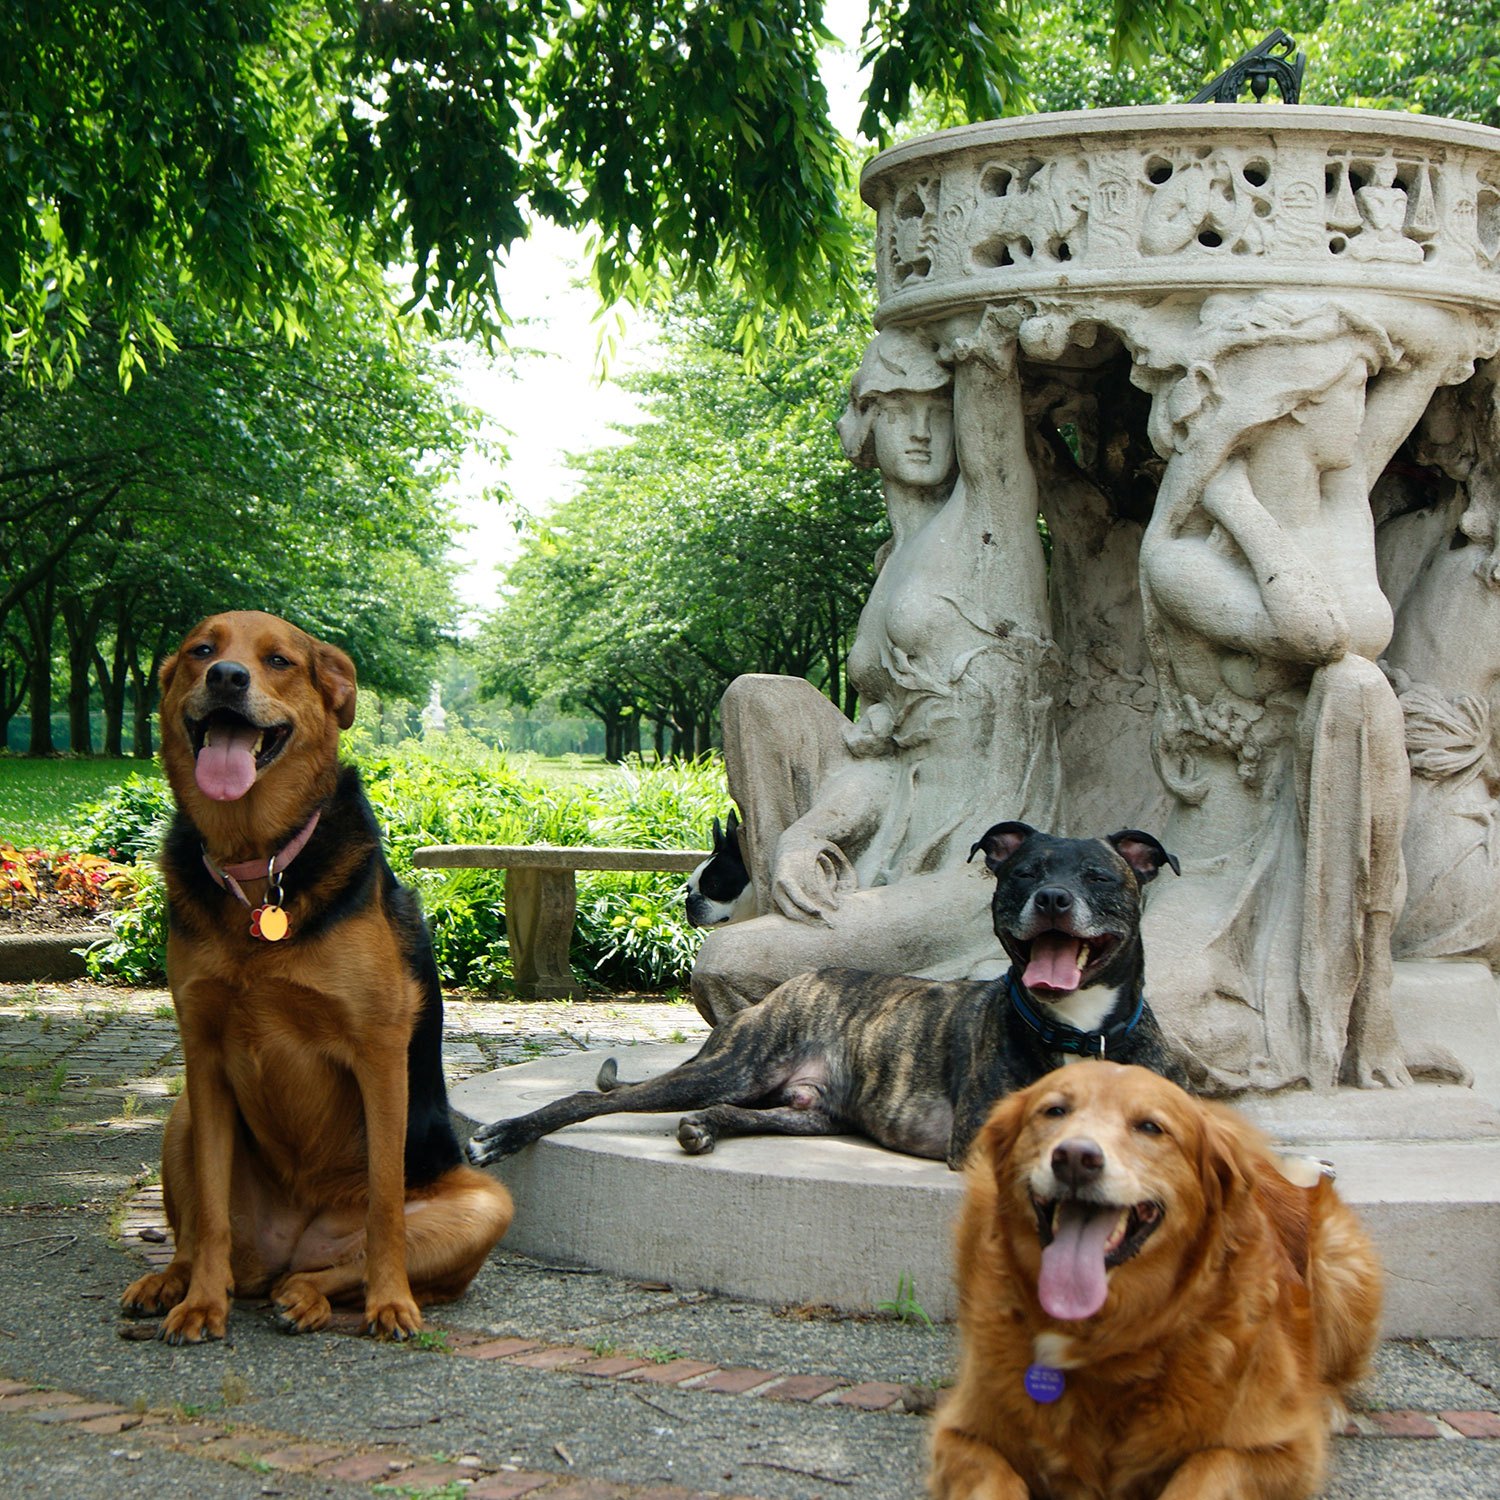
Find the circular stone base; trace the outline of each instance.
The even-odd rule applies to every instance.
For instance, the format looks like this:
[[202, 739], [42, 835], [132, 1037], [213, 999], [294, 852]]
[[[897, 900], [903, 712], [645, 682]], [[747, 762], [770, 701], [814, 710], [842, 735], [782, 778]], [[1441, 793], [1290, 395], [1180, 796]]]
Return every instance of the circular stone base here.
[[[903, 1277], [933, 1320], [955, 1315], [951, 1243], [964, 1180], [942, 1164], [893, 1153], [856, 1138], [747, 1137], [724, 1140], [709, 1157], [689, 1157], [676, 1143], [677, 1114], [618, 1114], [570, 1126], [494, 1166], [515, 1197], [517, 1212], [505, 1246], [537, 1258], [594, 1266], [616, 1274], [779, 1304], [819, 1303], [866, 1311], [896, 1300]], [[1421, 1083], [1407, 1090], [1279, 1095], [1246, 1108], [1277, 1141], [1335, 1164], [1340, 1191], [1361, 1215], [1379, 1245], [1388, 1273], [1385, 1330], [1389, 1336], [1475, 1336], [1500, 1332], [1500, 1111], [1467, 1089]], [[481, 1123], [525, 1113], [567, 1093], [591, 1087], [606, 1051], [545, 1059], [469, 1079], [452, 1090], [455, 1109]], [[615, 1048], [624, 1078], [655, 1076], [694, 1054], [691, 1044]]]

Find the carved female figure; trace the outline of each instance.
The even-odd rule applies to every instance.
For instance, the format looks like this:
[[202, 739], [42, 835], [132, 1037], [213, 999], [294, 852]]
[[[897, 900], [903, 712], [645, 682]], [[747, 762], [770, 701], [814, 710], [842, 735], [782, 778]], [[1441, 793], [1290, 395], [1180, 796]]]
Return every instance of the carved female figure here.
[[1433, 402], [1421, 429], [1419, 457], [1440, 465], [1458, 484], [1434, 512], [1403, 517], [1381, 530], [1382, 563], [1390, 552], [1411, 553], [1413, 522], [1428, 538], [1424, 559], [1397, 598], [1396, 626], [1385, 661], [1405, 715], [1406, 743], [1412, 771], [1412, 814], [1404, 843], [1409, 893], [1392, 943], [1397, 958], [1476, 958], [1500, 969], [1500, 748], [1496, 734], [1500, 694], [1500, 372], [1493, 361], [1470, 384]]
[[1367, 383], [1401, 358], [1375, 317], [1324, 297], [1209, 297], [1194, 327], [1157, 331], [1145, 353], [1145, 383], [1155, 391], [1152, 440], [1171, 457], [1140, 557], [1148, 636], [1162, 689], [1153, 745], [1158, 770], [1175, 802], [1164, 839], [1183, 859], [1183, 879], [1157, 897], [1145, 917], [1152, 1001], [1221, 1085], [1231, 1088], [1408, 1082], [1389, 1006], [1390, 932], [1398, 902], [1407, 787], [1400, 709], [1374, 661], [1390, 637], [1391, 612], [1377, 582], [1367, 478], [1408, 428], [1432, 384], [1393, 372], [1379, 384], [1380, 420], [1366, 410]]
[[1045, 567], [1036, 527], [1037, 489], [1027, 449], [1016, 361], [1015, 323], [988, 309], [977, 331], [946, 346], [926, 330], [887, 329], [872, 342], [851, 386], [851, 404], [838, 428], [853, 462], [879, 468], [892, 531], [850, 652], [847, 671], [861, 698], [854, 724], [802, 679], [747, 675], [733, 682], [722, 703], [725, 758], [732, 792], [744, 815], [744, 838], [760, 916], [708, 935], [693, 972], [693, 996], [707, 1019], [722, 1020], [794, 974], [830, 964], [949, 978], [1003, 963], [988, 920], [989, 884], [967, 858], [971, 844], [997, 816], [1052, 826], [1056, 811], [1057, 759], [1044, 666], [1049, 659]]

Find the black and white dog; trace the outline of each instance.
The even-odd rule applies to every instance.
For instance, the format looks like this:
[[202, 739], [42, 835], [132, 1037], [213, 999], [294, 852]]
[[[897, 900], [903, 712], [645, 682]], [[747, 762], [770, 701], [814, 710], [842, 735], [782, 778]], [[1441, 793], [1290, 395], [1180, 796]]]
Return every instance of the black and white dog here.
[[717, 818], [712, 821], [712, 854], [692, 872], [687, 881], [686, 916], [690, 925], [705, 929], [750, 919], [754, 914], [750, 875], [739, 844], [739, 825], [735, 811], [730, 811], [726, 827], [722, 829]]
[[692, 1155], [712, 1151], [717, 1137], [756, 1133], [824, 1135], [855, 1131], [893, 1149], [959, 1166], [994, 1102], [1075, 1058], [1097, 1057], [1147, 1066], [1183, 1084], [1187, 1076], [1142, 996], [1144, 958], [1139, 934], [1140, 888], [1174, 860], [1152, 836], [1129, 829], [1102, 839], [1059, 839], [1014, 822], [996, 824], [974, 845], [996, 877], [991, 919], [1013, 967], [999, 980], [946, 982], [841, 969], [816, 970], [788, 981], [713, 1031], [697, 1056], [655, 1079], [622, 1084], [612, 1057], [600, 1069], [597, 1092], [572, 1093], [527, 1115], [481, 1127], [469, 1142], [469, 1156], [478, 1166], [507, 1155], [562, 1126], [611, 1112], [693, 1110], [679, 1122], [678, 1141]]

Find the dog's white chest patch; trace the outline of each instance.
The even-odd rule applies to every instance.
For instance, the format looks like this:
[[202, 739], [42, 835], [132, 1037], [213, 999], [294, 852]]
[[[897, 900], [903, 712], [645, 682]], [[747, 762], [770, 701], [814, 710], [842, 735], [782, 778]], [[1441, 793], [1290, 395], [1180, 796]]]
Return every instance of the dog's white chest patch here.
[[1074, 992], [1059, 1000], [1049, 1000], [1050, 1007], [1059, 1019], [1082, 1031], [1095, 1032], [1119, 1002], [1121, 992], [1116, 988], [1101, 986], [1091, 986]]
[[1070, 1336], [1053, 1332], [1037, 1334], [1034, 1339], [1033, 1350], [1034, 1364], [1053, 1369], [1073, 1369], [1077, 1362], [1072, 1353], [1074, 1339]]

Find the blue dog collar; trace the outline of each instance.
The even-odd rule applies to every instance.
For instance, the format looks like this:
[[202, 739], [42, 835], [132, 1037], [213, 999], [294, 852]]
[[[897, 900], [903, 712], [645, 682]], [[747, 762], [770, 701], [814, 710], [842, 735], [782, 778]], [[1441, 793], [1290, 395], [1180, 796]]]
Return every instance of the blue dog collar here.
[[1037, 1037], [1043, 1046], [1051, 1050], [1106, 1061], [1108, 1045], [1122, 1040], [1132, 1032], [1142, 1016], [1145, 1006], [1144, 992], [1139, 993], [1134, 1011], [1127, 1021], [1099, 1031], [1084, 1031], [1065, 1022], [1049, 1022], [1037, 1014], [1027, 1003], [1014, 977], [1012, 969], [1007, 974], [1007, 986], [1012, 1009], [1022, 1021]]

